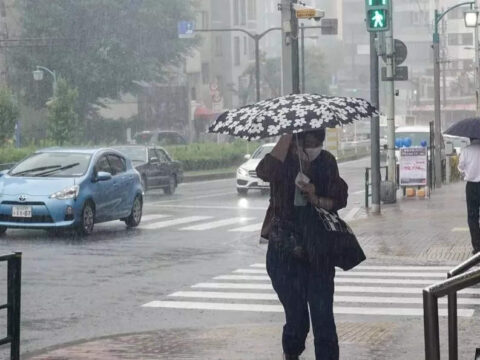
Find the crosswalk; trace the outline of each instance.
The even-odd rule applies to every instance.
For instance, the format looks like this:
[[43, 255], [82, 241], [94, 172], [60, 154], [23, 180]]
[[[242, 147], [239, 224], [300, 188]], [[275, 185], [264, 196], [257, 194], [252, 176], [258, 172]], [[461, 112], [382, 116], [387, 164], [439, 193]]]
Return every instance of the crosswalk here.
[[[335, 303], [334, 310], [335, 314], [370, 316], [391, 316], [395, 317], [410, 316], [416, 317], [423, 316], [423, 305], [422, 290], [427, 286], [445, 279], [450, 266], [408, 266], [364, 265], [347, 272], [337, 270], [335, 281]], [[169, 295], [164, 299], [152, 301], [143, 305], [142, 308], [157, 308], [222, 311], [277, 313], [282, 313], [283, 309], [273, 289], [265, 268], [265, 264], [254, 264], [246, 268], [237, 269], [228, 274], [218, 275], [209, 281], [195, 284], [189, 289], [183, 289]], [[458, 292], [458, 317], [472, 317], [480, 304], [480, 288], [469, 288]], [[447, 316], [447, 299], [442, 297], [439, 301], [439, 316]]]
[[[240, 217], [236, 216], [223, 218], [216, 216], [201, 215], [183, 216], [179, 217], [171, 214], [151, 214], [142, 216], [142, 221], [139, 227], [141, 229], [148, 230], [175, 229], [181, 231], [207, 231], [225, 228], [227, 232], [240, 233], [257, 233], [261, 230], [263, 223], [263, 213], [258, 217]], [[354, 208], [352, 209], [344, 210], [340, 214], [347, 222], [355, 219], [361, 208]]]

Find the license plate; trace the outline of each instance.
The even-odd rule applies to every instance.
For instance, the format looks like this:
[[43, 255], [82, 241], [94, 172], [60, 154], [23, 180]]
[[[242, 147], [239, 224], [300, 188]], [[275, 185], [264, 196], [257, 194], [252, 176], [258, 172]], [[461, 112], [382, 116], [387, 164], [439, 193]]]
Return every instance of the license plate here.
[[32, 207], [28, 206], [13, 206], [12, 211], [12, 217], [23, 218], [31, 218], [32, 216]]

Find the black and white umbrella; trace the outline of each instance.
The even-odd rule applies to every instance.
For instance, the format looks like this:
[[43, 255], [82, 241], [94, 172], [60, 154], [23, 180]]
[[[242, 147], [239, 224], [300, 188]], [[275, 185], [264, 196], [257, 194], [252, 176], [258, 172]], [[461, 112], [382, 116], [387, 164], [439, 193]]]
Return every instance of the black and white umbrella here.
[[234, 110], [228, 111], [219, 116], [217, 120], [209, 128], [209, 132], [229, 135], [249, 140], [256, 140], [281, 135], [298, 133], [326, 128], [334, 128], [349, 124], [355, 121], [368, 120], [374, 115], [378, 114], [377, 110], [367, 101], [359, 98], [343, 97], [333, 97], [309, 94], [294, 94], [263, 101]]

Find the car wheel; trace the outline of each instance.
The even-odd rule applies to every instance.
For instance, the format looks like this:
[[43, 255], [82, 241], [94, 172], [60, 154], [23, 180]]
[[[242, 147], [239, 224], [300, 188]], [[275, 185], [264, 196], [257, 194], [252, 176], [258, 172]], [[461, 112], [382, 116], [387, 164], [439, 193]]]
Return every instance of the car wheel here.
[[141, 178], [141, 185], [144, 193], [146, 193], [148, 189], [146, 176], [144, 174]]
[[176, 180], [175, 176], [171, 176], [169, 180], [169, 184], [164, 190], [165, 194], [172, 195], [174, 194], [176, 187]]
[[5, 234], [7, 230], [7, 228], [3, 226], [0, 226], [0, 236]]
[[237, 188], [237, 192], [239, 196], [246, 196], [248, 193], [248, 189], [244, 188]]
[[95, 211], [93, 203], [91, 201], [87, 201], [89, 202], [86, 202], [82, 211], [81, 216], [80, 222], [77, 228], [77, 232], [79, 235], [86, 236], [90, 235], [93, 231], [95, 219]]
[[142, 216], [142, 212], [143, 204], [142, 199], [140, 195], [137, 195], [133, 203], [131, 213], [128, 218], [125, 219], [125, 224], [126, 222], [127, 227], [131, 228], [136, 227], [140, 224]]

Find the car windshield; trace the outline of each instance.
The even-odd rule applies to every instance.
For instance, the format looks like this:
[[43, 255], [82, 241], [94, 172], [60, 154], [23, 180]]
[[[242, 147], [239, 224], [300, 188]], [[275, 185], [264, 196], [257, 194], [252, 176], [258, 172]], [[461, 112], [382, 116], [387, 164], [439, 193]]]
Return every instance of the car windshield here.
[[254, 159], [263, 159], [266, 155], [272, 151], [274, 146], [270, 145], [266, 145], [259, 147], [254, 153], [252, 157]]
[[412, 145], [410, 146], [422, 146], [422, 142], [426, 140], [427, 146], [430, 146], [430, 134], [426, 132], [396, 132], [395, 136], [396, 136], [397, 141], [399, 139], [411, 139]]
[[13, 168], [9, 173], [10, 176], [47, 177], [78, 177], [84, 175], [88, 168], [92, 154], [57, 152], [46, 152], [44, 153], [36, 153], [26, 159]]
[[133, 146], [129, 147], [130, 146], [127, 146], [123, 147], [115, 147], [115, 149], [122, 153], [133, 162], [146, 162], [146, 152], [144, 147], [137, 147]]
[[135, 142], [138, 144], [148, 144], [151, 142], [153, 135], [153, 133], [140, 133], [135, 136]]

